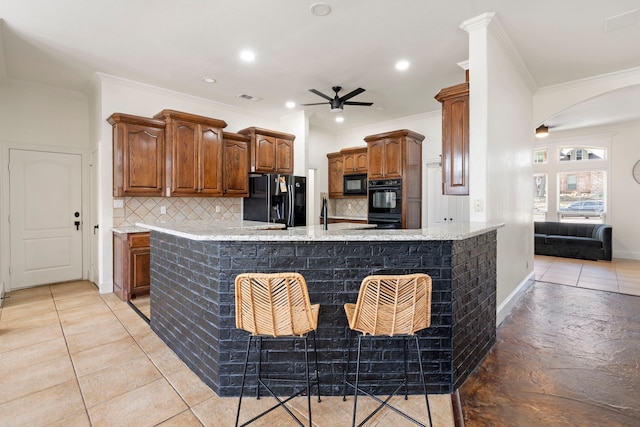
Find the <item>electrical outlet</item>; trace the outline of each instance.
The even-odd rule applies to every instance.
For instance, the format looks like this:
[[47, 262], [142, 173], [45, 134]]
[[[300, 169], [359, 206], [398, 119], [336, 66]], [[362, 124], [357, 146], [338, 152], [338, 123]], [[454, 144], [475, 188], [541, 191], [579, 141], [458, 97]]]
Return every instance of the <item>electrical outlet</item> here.
[[348, 210], [351, 210], [352, 208], [352, 204], [350, 203], [348, 203]]
[[166, 214], [167, 212], [167, 207], [165, 206], [161, 206], [160, 209], [160, 213], [162, 214]]
[[473, 203], [474, 212], [482, 212], [483, 210], [483, 200], [481, 199], [475, 199]]
[[123, 208], [124, 204], [124, 201], [121, 199], [114, 199], [113, 202], [113, 208]]
[[216, 213], [220, 213], [221, 209], [219, 205], [216, 205], [215, 208]]

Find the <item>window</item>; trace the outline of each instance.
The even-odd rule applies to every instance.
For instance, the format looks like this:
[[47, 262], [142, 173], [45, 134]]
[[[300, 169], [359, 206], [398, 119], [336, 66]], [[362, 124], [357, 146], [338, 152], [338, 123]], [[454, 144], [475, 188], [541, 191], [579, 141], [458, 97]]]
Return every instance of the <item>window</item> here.
[[558, 192], [558, 214], [561, 221], [582, 222], [591, 222], [602, 223], [603, 216], [605, 212], [605, 184], [606, 172], [602, 170], [598, 171], [568, 172], [562, 172], [558, 174], [558, 181], [559, 185]]
[[534, 221], [551, 221], [601, 223], [606, 222], [607, 210], [607, 176], [610, 166], [608, 152], [611, 148], [612, 133], [595, 133], [590, 135], [566, 133], [564, 135], [552, 136], [539, 145], [533, 146], [533, 215]]
[[547, 162], [547, 149], [545, 148], [541, 148], [543, 149], [538, 149], [534, 151], [534, 164], [543, 164]]
[[534, 221], [545, 221], [546, 215], [548, 209], [547, 192], [547, 174], [534, 174], [534, 184], [533, 188], [534, 196]]
[[606, 155], [606, 149], [599, 147], [559, 147], [559, 161], [576, 161], [599, 160], [604, 160]]

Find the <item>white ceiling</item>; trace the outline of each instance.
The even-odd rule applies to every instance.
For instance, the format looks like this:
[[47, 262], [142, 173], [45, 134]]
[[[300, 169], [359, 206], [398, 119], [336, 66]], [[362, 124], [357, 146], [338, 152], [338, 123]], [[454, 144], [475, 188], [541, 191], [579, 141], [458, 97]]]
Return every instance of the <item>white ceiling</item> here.
[[[635, 13], [609, 22], [605, 32], [605, 19], [640, 8], [640, 0], [438, 0], [326, 0], [333, 10], [328, 16], [313, 16], [309, 10], [315, 0], [120, 0], [100, 1], [62, 0], [0, 0], [0, 78], [23, 80], [78, 91], [85, 90], [94, 72], [101, 72], [233, 105], [267, 116], [278, 117], [291, 113], [283, 106], [289, 99], [299, 104], [324, 101], [307, 90], [313, 88], [332, 96], [331, 86], [343, 86], [343, 94], [362, 86], [367, 91], [350, 100], [375, 102], [372, 107], [345, 106], [343, 124], [336, 124], [327, 104], [311, 107], [311, 125], [336, 130], [432, 111], [441, 108], [433, 98], [440, 88], [464, 82], [464, 71], [456, 64], [467, 59], [468, 40], [459, 23], [485, 12], [495, 12], [539, 88], [640, 66], [640, 24]], [[603, 97], [556, 116], [546, 124], [560, 128], [569, 128], [640, 117], [638, 87], [614, 93], [614, 102]], [[239, 59], [239, 51], [251, 48], [256, 54], [256, 60], [248, 65]], [[410, 60], [411, 66], [404, 72], [395, 71], [394, 64], [398, 59]], [[236, 97], [241, 93], [261, 98], [255, 102]], [[205, 75], [217, 79], [215, 84], [202, 83]], [[607, 115], [603, 115], [601, 105], [606, 105]], [[611, 30], [619, 23], [624, 27]]]

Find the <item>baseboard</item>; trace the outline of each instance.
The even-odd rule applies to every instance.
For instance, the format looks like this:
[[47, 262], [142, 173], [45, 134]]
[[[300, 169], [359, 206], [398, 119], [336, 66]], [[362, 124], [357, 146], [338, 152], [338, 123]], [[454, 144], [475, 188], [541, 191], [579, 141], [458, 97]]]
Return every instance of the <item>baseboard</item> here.
[[636, 260], [640, 260], [640, 252], [632, 251], [615, 251], [613, 252], [613, 256], [614, 262], [616, 258], [618, 258]]
[[496, 326], [499, 326], [502, 322], [509, 314], [518, 302], [521, 300], [524, 293], [535, 281], [535, 272], [532, 271], [511, 293], [497, 308], [496, 319]]

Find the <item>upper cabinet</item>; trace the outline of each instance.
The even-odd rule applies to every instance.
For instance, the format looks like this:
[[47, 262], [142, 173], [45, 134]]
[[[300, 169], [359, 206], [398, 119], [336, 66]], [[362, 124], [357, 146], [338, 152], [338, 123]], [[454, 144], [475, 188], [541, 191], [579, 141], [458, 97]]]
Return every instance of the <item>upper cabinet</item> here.
[[417, 153], [421, 153], [421, 143], [425, 136], [409, 130], [398, 130], [380, 134], [372, 135], [365, 137], [368, 147], [368, 179], [403, 178], [408, 164], [416, 161], [421, 165], [421, 158], [415, 159], [411, 157]]
[[220, 196], [223, 192], [222, 167], [223, 143], [222, 130], [226, 125], [225, 121], [171, 110], [164, 110], [153, 117], [164, 120], [166, 127], [165, 143], [166, 147], [166, 182], [167, 196]]
[[270, 173], [293, 174], [293, 152], [295, 136], [291, 134], [270, 130], [252, 127], [238, 131], [239, 134], [250, 136], [250, 171], [258, 173]]
[[352, 174], [360, 174], [367, 173], [368, 168], [367, 155], [367, 147], [358, 147], [354, 148], [349, 148], [341, 150], [343, 157], [343, 172], [345, 175]]
[[113, 197], [134, 196], [162, 196], [164, 187], [164, 171], [165, 155], [164, 151], [165, 129], [165, 123], [159, 120], [119, 113], [114, 113], [107, 120], [113, 127]]
[[235, 133], [223, 132], [223, 196], [245, 197], [249, 195], [249, 159], [250, 151], [249, 147], [250, 139], [248, 136]]
[[469, 82], [442, 89], [434, 98], [442, 103], [442, 162], [443, 184], [443, 195], [469, 195], [469, 189]]
[[342, 153], [338, 152], [336, 153], [331, 153], [327, 154], [328, 162], [328, 176], [329, 198], [343, 197], [343, 176], [344, 160]]

